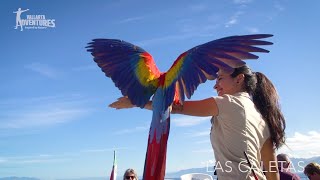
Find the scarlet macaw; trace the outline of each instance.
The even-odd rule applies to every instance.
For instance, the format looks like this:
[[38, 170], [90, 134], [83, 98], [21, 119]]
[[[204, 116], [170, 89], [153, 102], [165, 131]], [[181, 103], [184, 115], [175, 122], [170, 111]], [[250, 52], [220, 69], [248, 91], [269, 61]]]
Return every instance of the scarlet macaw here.
[[204, 83], [207, 79], [212, 80], [217, 77], [217, 72], [221, 69], [232, 74], [234, 68], [239, 67], [246, 63], [241, 60], [252, 59], [256, 59], [259, 57], [250, 52], [262, 52], [266, 53], [270, 51], [254, 46], [261, 45], [271, 45], [271, 42], [260, 40], [261, 39], [270, 37], [273, 35], [265, 34], [254, 34], [256, 35], [232, 36], [218, 39], [195, 47], [183, 53], [176, 59], [171, 67], [167, 72], [161, 73], [156, 66], [152, 56], [147, 52], [141, 48], [125, 41], [113, 39], [95, 39], [87, 45], [87, 50], [94, 56], [94, 60], [105, 74], [106, 76], [111, 78], [115, 84], [121, 91], [122, 95], [128, 97], [133, 105], [143, 108], [153, 94], [152, 103], [153, 115], [149, 133], [143, 178], [145, 180], [163, 180], [165, 175], [167, 143], [170, 126], [170, 106], [174, 103], [179, 104], [183, 104], [186, 95], [189, 100], [200, 83]]

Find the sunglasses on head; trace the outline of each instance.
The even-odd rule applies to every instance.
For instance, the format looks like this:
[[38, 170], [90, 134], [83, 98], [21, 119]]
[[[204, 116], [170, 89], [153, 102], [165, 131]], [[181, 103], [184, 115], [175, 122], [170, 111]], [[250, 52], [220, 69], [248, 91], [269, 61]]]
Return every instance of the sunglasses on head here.
[[135, 179], [135, 176], [126, 176], [126, 179], [131, 179], [129, 178], [134, 179]]

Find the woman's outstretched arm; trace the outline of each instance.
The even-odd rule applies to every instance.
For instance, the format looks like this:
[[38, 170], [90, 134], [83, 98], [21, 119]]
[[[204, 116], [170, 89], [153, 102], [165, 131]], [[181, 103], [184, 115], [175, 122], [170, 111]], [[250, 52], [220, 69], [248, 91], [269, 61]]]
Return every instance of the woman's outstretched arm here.
[[185, 101], [183, 105], [173, 105], [172, 109], [172, 113], [175, 114], [181, 114], [193, 116], [214, 116], [218, 115], [218, 108], [215, 99], [212, 97], [206, 99], [194, 101]]
[[[195, 101], [185, 101], [183, 105], [173, 105], [172, 108], [172, 113], [175, 114], [181, 114], [193, 116], [214, 116], [218, 115], [218, 108], [214, 98], [211, 97], [206, 99]], [[121, 97], [116, 101], [109, 105], [109, 107], [119, 109], [132, 108], [137, 106], [132, 105], [130, 101], [127, 97]], [[152, 101], [149, 101], [145, 106], [144, 108], [147, 109], [152, 110]]]

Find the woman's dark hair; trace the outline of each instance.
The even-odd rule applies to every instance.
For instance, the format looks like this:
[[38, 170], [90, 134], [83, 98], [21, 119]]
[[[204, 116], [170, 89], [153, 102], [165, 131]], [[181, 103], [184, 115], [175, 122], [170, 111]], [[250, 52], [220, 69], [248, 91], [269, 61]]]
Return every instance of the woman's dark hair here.
[[285, 119], [280, 109], [279, 97], [275, 88], [271, 81], [263, 74], [259, 72], [253, 73], [248, 66], [245, 65], [235, 69], [231, 76], [231, 77], [235, 77], [240, 74], [244, 74], [244, 79], [245, 89], [252, 97], [254, 103], [256, 107], [266, 121], [269, 127], [270, 132], [272, 141], [274, 145], [277, 149], [285, 143], [285, 128], [286, 126]]
[[310, 176], [312, 175], [319, 174], [320, 176], [320, 165], [315, 162], [312, 162], [308, 164], [304, 169], [304, 173], [306, 176]]

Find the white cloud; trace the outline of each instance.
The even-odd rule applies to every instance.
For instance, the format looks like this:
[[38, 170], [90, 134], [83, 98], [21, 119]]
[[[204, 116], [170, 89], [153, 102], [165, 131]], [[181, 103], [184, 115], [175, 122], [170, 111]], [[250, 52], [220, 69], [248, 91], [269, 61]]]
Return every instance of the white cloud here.
[[46, 96], [30, 97], [24, 98], [26, 97], [16, 98], [12, 98], [2, 99], [0, 102], [0, 115], [4, 110], [5, 109], [19, 109], [21, 110], [26, 109], [30, 107], [37, 106], [43, 107], [55, 105], [59, 105], [63, 104], [64, 106], [68, 105], [69, 106], [77, 106], [81, 104], [87, 104], [90, 100], [81, 95], [77, 93], [76, 93], [71, 94], [54, 95]]
[[32, 156], [19, 156], [7, 157], [3, 158], [3, 160], [2, 162], [0, 158], [0, 163], [5, 164], [32, 164], [47, 163], [64, 162], [69, 161], [72, 159], [67, 157], [62, 157], [65, 155], [34, 155]]
[[211, 143], [209, 139], [205, 139], [207, 140], [202, 140], [194, 142], [197, 144], [211, 144]]
[[195, 25], [194, 23], [190, 22], [186, 23], [181, 23], [180, 27], [179, 25], [180, 31], [181, 33], [180, 34], [176, 36], [172, 36], [172, 38], [187, 38], [196, 37], [200, 37], [204, 36], [204, 37], [213, 35], [213, 32], [220, 26], [219, 23], [215, 23], [217, 22], [202, 24], [202, 23]]
[[155, 38], [150, 39], [141, 41], [136, 44], [139, 44], [139, 46], [147, 46], [153, 44], [163, 43], [163, 42], [179, 40], [186, 39], [193, 37], [194, 37], [194, 34], [178, 34], [174, 35], [171, 35]]
[[86, 66], [82, 66], [74, 67], [70, 70], [75, 71], [83, 71], [96, 70], [100, 68], [96, 65], [88, 65]]
[[125, 19], [119, 21], [118, 23], [127, 23], [134, 22], [144, 19], [144, 17], [140, 16], [138, 17], [132, 17]]
[[74, 160], [79, 158], [80, 157], [94, 155], [99, 152], [101, 153], [116, 150], [126, 150], [130, 148], [124, 147], [120, 147], [118, 148], [111, 148], [93, 149], [81, 150], [77, 152], [66, 152], [59, 154], [40, 154], [36, 155], [20, 156], [14, 156], [0, 157], [0, 164], [33, 164], [52, 163], [61, 162], [74, 161]]
[[26, 64], [25, 68], [29, 69], [35, 72], [40, 73], [40, 74], [45, 76], [49, 78], [53, 78], [53, 79], [58, 77], [59, 73], [59, 72], [55, 70], [55, 69], [51, 67], [46, 64], [36, 63], [32, 63], [27, 65]]
[[203, 25], [205, 26], [199, 25], [196, 27], [187, 26], [183, 26], [180, 30], [181, 30], [181, 33], [160, 37], [150, 39], [137, 42], [136, 44], [142, 47], [144, 47], [156, 44], [163, 43], [172, 42], [182, 40], [189, 39], [197, 37], [209, 37], [214, 35], [214, 34], [213, 30], [217, 28], [217, 25], [213, 25], [209, 24], [210, 25]]
[[43, 108], [37, 109], [39, 108], [32, 109], [28, 112], [25, 112], [17, 114], [10, 114], [8, 118], [9, 119], [4, 119], [5, 122], [1, 122], [0, 124], [0, 128], [8, 129], [13, 128], [30, 128], [34, 127], [47, 126], [60, 123], [64, 123], [69, 121], [80, 117], [88, 113], [88, 109], [80, 109], [68, 107], [60, 108], [52, 107], [48, 107], [50, 108]]
[[246, 29], [250, 32], [249, 33], [255, 34], [253, 33], [259, 33], [259, 29], [254, 27], [250, 27]]
[[15, 161], [12, 163], [23, 164], [31, 164], [46, 163], [62, 162], [70, 161], [72, 159], [66, 158], [61, 158], [57, 159], [31, 159], [27, 160]]
[[80, 95], [72, 94], [67, 96], [59, 96], [35, 97], [19, 99], [8, 99], [3, 101], [0, 105], [0, 129], [12, 129], [31, 128], [47, 126], [68, 122], [79, 118], [84, 116], [89, 113], [92, 109], [85, 107], [88, 103], [88, 99], [82, 98]]
[[281, 14], [284, 10], [285, 12], [285, 7], [280, 4], [279, 2], [275, 2], [274, 5], [274, 10], [267, 15], [266, 17], [268, 21], [271, 21]]
[[277, 11], [284, 11], [285, 9], [286, 8], [279, 3], [280, 2], [275, 2], [274, 7], [275, 7]]
[[124, 134], [128, 134], [137, 132], [141, 131], [145, 131], [149, 129], [149, 126], [138, 126], [133, 128], [127, 129], [123, 129], [115, 132], [113, 133], [117, 135]]
[[210, 129], [207, 129], [207, 130], [196, 132], [186, 133], [187, 136], [193, 137], [197, 137], [208, 136], [208, 139], [210, 134]]
[[279, 151], [279, 153], [284, 153], [288, 154], [293, 157], [298, 158], [308, 158], [316, 156], [320, 156], [320, 132], [314, 131], [310, 131], [306, 133], [295, 132], [293, 136], [294, 137], [288, 137], [286, 141], [286, 146], [281, 147]]
[[0, 164], [3, 163], [7, 162], [7, 159], [3, 158], [0, 157]]
[[198, 117], [184, 116], [185, 117], [177, 118], [172, 119], [172, 123], [177, 126], [180, 127], [190, 126], [194, 126], [205, 122], [210, 122], [210, 118], [208, 117], [200, 117], [200, 118]]
[[211, 148], [207, 149], [203, 149], [197, 150], [192, 150], [193, 153], [213, 153], [213, 149]]
[[241, 4], [239, 5], [248, 4], [250, 3], [254, 0], [233, 0], [233, 3], [236, 4]]
[[235, 14], [230, 17], [229, 21], [225, 23], [225, 27], [227, 27], [227, 28], [232, 26], [238, 23], [238, 20], [240, 16], [241, 15], [245, 12], [242, 11], [237, 11]]
[[[193, 19], [187, 18], [181, 19], [177, 21], [178, 33], [176, 34], [171, 34], [144, 40], [139, 41], [134, 44], [144, 47], [156, 44], [173, 42], [178, 41], [194, 38], [203, 37], [214, 37], [216, 34], [215, 30], [216, 31], [219, 27], [223, 27], [225, 23], [221, 21], [222, 16], [215, 14], [208, 16], [206, 20], [203, 22], [194, 22]], [[241, 13], [242, 15], [242, 11], [238, 11], [236, 14], [236, 19]]]

